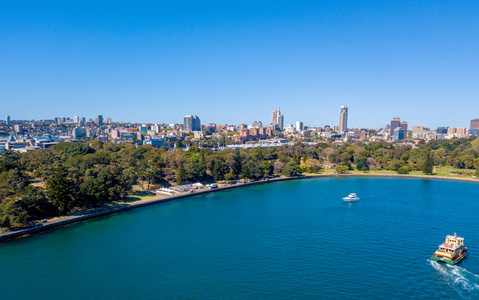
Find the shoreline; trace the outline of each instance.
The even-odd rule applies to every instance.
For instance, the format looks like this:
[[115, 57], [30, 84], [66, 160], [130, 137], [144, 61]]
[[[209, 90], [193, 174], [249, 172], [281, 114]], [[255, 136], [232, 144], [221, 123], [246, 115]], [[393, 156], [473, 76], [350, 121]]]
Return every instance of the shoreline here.
[[276, 182], [315, 178], [338, 177], [385, 177], [408, 178], [442, 180], [458, 181], [479, 183], [479, 179], [467, 178], [458, 178], [442, 176], [426, 175], [390, 174], [372, 174], [368, 173], [348, 174], [339, 174], [334, 173], [330, 174], [318, 174], [304, 175], [296, 177], [283, 177], [266, 180], [248, 182], [244, 183], [218, 187], [219, 188], [201, 190], [194, 193], [185, 193], [177, 195], [147, 200], [141, 200], [134, 203], [121, 205], [117, 207], [109, 208], [91, 213], [86, 213], [82, 215], [68, 216], [52, 221], [48, 220], [46, 223], [42, 223], [36, 226], [19, 230], [0, 233], [0, 243], [19, 238], [27, 237], [32, 234], [79, 222], [86, 220], [108, 215], [141, 207], [167, 202], [199, 195], [243, 187]]

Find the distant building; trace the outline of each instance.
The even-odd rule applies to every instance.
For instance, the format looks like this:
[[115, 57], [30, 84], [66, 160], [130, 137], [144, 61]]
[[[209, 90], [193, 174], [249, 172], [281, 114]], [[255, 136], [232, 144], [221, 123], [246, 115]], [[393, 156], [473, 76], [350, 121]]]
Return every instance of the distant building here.
[[260, 121], [255, 121], [251, 124], [251, 128], [255, 128], [262, 127], [262, 122]]
[[408, 123], [404, 121], [402, 122], [401, 122], [400, 126], [404, 131], [404, 138], [407, 138], [408, 136]]
[[193, 131], [194, 137], [196, 139], [203, 139], [204, 137], [204, 133], [201, 131]]
[[81, 138], [86, 136], [86, 129], [84, 128], [77, 128], [79, 127], [72, 129], [72, 138]]
[[139, 131], [142, 132], [147, 132], [148, 128], [147, 125], [143, 124], [144, 125], [139, 126]]
[[23, 132], [23, 128], [22, 125], [18, 124], [17, 124], [13, 126], [15, 127], [14, 128], [15, 132], [19, 133]]
[[390, 125], [390, 135], [393, 136], [394, 134], [394, 130], [399, 127], [401, 127], [400, 117], [396, 117], [392, 119]]
[[438, 127], [436, 131], [436, 134], [442, 134], [446, 135], [448, 130], [448, 127]]
[[299, 121], [297, 121], [296, 124], [296, 130], [298, 131], [302, 131], [304, 128], [303, 122]]
[[366, 139], [368, 137], [368, 133], [364, 130], [356, 129], [353, 131], [353, 136], [355, 139], [362, 140]]
[[422, 126], [413, 126], [412, 131], [412, 138], [416, 139], [420, 139], [427, 140], [430, 132], [430, 129]]
[[78, 124], [80, 120], [79, 117], [80, 116], [74, 116], [74, 123], [77, 123]]
[[8, 128], [11, 124], [10, 117], [8, 114], [6, 117], [6, 124]]
[[284, 127], [284, 117], [281, 113], [280, 109], [276, 110], [274, 110], [272, 114], [272, 121], [271, 125], [273, 125], [276, 130], [278, 130], [282, 131]]
[[112, 120], [109, 116], [107, 119], [107, 124], [112, 124]]
[[394, 130], [393, 134], [394, 140], [395, 141], [399, 140], [403, 140], [404, 138], [404, 129], [400, 127], [396, 127]]
[[339, 128], [339, 132], [342, 134], [344, 134], [347, 130], [348, 109], [348, 107], [344, 106], [340, 106], [340, 115]]
[[98, 116], [97, 120], [98, 126], [102, 126], [103, 124], [103, 116], [102, 115], [98, 115]]
[[201, 123], [199, 117], [195, 115], [186, 115], [184, 118], [184, 125], [183, 130], [186, 131], [201, 131]]
[[456, 138], [465, 138], [469, 136], [469, 131], [465, 128], [458, 127], [460, 128], [449, 127], [447, 131], [447, 134], [445, 138], [449, 139]]
[[155, 147], [160, 148], [163, 146], [164, 146], [164, 139], [154, 139], [148, 138], [144, 140], [143, 144], [146, 145], [150, 145]]
[[475, 137], [479, 136], [479, 119], [472, 119], [471, 122], [470, 126], [469, 135]]
[[160, 127], [157, 125], [159, 124], [155, 124], [151, 126], [151, 130], [153, 130], [157, 135], [160, 131]]

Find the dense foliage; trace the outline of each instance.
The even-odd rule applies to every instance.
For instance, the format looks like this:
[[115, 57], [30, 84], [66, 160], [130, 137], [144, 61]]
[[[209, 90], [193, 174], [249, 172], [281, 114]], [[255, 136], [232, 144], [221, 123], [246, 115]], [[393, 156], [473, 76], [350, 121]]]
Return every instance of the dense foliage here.
[[379, 170], [392, 170], [404, 175], [412, 171], [422, 171], [427, 174], [432, 174], [435, 166], [452, 166], [458, 169], [478, 169], [479, 161], [479, 139], [438, 140], [412, 147], [406, 145], [398, 146], [384, 142], [331, 144], [325, 143], [310, 145], [299, 143], [295, 145], [269, 148], [214, 151], [209, 148], [199, 148], [192, 146], [186, 151], [169, 151], [164, 147], [159, 149], [151, 146], [136, 146], [128, 143], [117, 145], [93, 140], [89, 144], [77, 143], [61, 143], [50, 148], [20, 154], [5, 150], [0, 156], [0, 227], [20, 227], [49, 216], [68, 213], [76, 209], [92, 208], [128, 195], [135, 184], [139, 184], [144, 188], [149, 189], [151, 185], [160, 185], [183, 184], [188, 182], [234, 180], [239, 178], [257, 180], [273, 175], [298, 176], [305, 172], [316, 173], [325, 168], [334, 168], [337, 173], [345, 173], [355, 168], [360, 171]]

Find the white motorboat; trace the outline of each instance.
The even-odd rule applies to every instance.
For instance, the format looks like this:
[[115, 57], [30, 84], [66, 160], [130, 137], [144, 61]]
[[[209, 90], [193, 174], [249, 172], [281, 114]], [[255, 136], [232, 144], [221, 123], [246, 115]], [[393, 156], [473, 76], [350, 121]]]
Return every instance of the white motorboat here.
[[343, 198], [344, 201], [347, 202], [353, 202], [358, 201], [361, 199], [354, 193], [350, 193], [348, 196]]

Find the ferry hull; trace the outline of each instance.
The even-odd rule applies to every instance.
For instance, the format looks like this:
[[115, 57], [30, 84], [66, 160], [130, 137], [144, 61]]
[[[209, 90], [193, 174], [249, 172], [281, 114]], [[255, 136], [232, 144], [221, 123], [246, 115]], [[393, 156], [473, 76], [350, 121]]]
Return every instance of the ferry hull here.
[[454, 265], [458, 263], [464, 259], [467, 255], [467, 252], [465, 252], [465, 253], [458, 257], [454, 260], [446, 259], [448, 258], [438, 257], [433, 255], [430, 259], [434, 261], [448, 263], [446, 264]]

